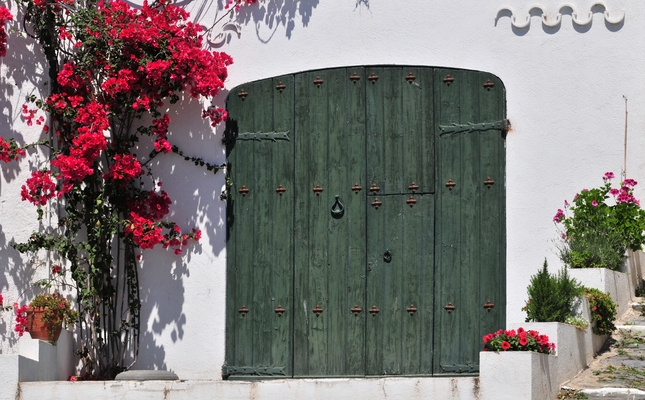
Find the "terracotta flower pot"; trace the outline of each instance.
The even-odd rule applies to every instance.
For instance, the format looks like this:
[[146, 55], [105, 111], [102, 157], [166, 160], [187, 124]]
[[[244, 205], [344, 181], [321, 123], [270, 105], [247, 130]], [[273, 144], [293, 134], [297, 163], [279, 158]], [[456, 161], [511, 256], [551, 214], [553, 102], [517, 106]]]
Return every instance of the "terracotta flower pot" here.
[[[41, 307], [37, 308], [30, 307], [26, 309], [27, 317], [27, 330], [33, 339], [45, 340], [54, 343], [58, 340], [62, 329], [62, 323], [56, 324], [50, 327], [42, 321], [42, 317], [45, 311], [45, 309]], [[50, 334], [50, 328], [53, 333], [54, 334]]]

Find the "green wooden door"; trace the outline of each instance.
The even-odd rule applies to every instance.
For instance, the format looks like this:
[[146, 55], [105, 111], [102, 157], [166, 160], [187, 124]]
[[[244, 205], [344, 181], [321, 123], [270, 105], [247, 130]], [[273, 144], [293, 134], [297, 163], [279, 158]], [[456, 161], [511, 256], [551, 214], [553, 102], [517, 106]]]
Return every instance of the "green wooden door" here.
[[232, 377], [273, 376], [309, 377], [388, 375], [429, 375], [477, 373], [481, 336], [504, 325], [505, 294], [504, 171], [504, 94], [502, 82], [490, 74], [419, 67], [372, 67], [320, 70], [251, 83], [232, 90], [228, 102], [229, 118], [226, 132], [229, 166], [227, 301], [227, 345], [225, 375]]

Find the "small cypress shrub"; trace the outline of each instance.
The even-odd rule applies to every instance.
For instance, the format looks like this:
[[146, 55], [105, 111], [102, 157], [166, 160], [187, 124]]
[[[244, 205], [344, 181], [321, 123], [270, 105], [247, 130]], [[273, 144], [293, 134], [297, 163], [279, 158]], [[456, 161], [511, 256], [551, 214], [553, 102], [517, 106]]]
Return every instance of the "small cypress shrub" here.
[[582, 295], [584, 292], [582, 285], [575, 279], [569, 277], [566, 268], [556, 275], [551, 275], [548, 271], [548, 265], [545, 259], [542, 269], [535, 275], [531, 277], [530, 285], [527, 288], [529, 298], [523, 310], [527, 312], [526, 322], [564, 322], [571, 314], [573, 304], [576, 298]]

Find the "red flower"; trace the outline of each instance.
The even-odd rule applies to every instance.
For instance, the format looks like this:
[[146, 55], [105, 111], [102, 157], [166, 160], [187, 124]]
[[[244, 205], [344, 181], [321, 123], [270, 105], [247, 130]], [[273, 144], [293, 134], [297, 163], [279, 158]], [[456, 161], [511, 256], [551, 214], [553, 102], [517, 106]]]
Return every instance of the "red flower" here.
[[525, 346], [527, 345], [529, 341], [528, 340], [525, 336], [523, 337], [521, 337], [519, 341], [520, 345]]
[[104, 179], [115, 181], [120, 180], [124, 184], [126, 184], [144, 173], [140, 163], [132, 154], [121, 155], [117, 153], [114, 157], [114, 162], [110, 167], [108, 174], [104, 174]]
[[60, 193], [56, 193], [56, 185], [52, 180], [50, 171], [46, 170], [32, 172], [32, 177], [26, 180], [26, 185], [22, 185], [21, 192], [22, 201], [26, 200], [36, 205], [40, 206], [45, 205], [48, 200], [56, 197], [60, 197]]
[[511, 344], [509, 342], [505, 341], [503, 341], [501, 345], [502, 349], [506, 351], [507, 350], [511, 347]]

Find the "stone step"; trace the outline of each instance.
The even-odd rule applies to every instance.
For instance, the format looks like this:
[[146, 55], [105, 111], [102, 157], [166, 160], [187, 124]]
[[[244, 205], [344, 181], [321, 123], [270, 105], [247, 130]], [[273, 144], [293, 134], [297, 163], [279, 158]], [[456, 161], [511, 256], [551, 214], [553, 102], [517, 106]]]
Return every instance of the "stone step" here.
[[578, 392], [586, 395], [588, 399], [619, 400], [645, 400], [645, 391], [640, 390], [636, 389], [618, 388], [604, 388], [600, 389], [585, 389]]

